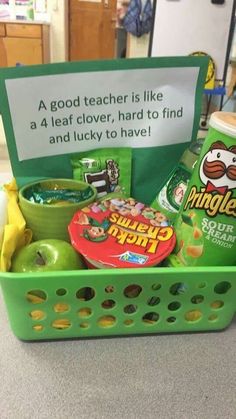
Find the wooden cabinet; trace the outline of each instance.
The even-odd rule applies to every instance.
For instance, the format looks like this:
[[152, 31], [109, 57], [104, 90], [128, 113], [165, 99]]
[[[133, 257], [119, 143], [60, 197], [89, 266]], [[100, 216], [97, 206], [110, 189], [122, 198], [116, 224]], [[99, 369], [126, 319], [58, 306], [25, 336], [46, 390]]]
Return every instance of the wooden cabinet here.
[[87, 1], [69, 0], [69, 57], [70, 61], [79, 60], [91, 60], [115, 58], [115, 43], [116, 29], [115, 25], [116, 21], [116, 0], [103, 0]]
[[0, 37], [5, 36], [5, 25], [1, 23], [0, 24], [0, 36], [2, 36]]
[[16, 66], [17, 62], [23, 65], [28, 65], [48, 63], [50, 61], [49, 52], [49, 25], [43, 24], [14, 23], [8, 22], [0, 22], [0, 67], [6, 67]]

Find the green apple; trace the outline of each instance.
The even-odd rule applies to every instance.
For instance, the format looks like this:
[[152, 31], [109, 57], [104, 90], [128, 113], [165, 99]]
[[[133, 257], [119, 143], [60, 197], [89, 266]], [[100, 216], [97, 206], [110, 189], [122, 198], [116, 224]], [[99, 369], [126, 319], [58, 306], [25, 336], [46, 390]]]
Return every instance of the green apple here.
[[69, 243], [63, 240], [55, 239], [45, 239], [33, 242], [17, 251], [13, 256], [11, 270], [13, 272], [20, 272], [22, 273], [54, 271], [84, 269], [82, 258]]

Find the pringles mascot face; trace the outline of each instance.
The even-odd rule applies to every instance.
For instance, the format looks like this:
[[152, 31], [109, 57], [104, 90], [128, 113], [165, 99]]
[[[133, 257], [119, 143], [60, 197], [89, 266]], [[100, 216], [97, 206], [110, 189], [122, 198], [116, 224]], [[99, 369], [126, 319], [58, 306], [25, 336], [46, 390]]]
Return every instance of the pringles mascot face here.
[[206, 185], [206, 192], [213, 192], [215, 191], [221, 194], [225, 194], [229, 189], [234, 189], [236, 186], [236, 146], [234, 146], [227, 148], [223, 142], [217, 141], [212, 144], [208, 152], [204, 156], [201, 163], [199, 171], [201, 181]]

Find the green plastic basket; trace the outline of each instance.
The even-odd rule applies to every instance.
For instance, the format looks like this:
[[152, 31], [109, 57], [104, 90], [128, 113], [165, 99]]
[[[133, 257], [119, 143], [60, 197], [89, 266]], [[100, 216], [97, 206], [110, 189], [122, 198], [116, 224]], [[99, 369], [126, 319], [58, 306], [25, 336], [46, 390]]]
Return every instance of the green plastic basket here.
[[[1, 273], [0, 280], [11, 326], [13, 332], [19, 339], [31, 341], [39, 340], [94, 337], [183, 332], [193, 332], [219, 330], [226, 328], [230, 323], [235, 313], [236, 277], [236, 267], [176, 268], [156, 268], [95, 270], [70, 271], [39, 274], [29, 274]], [[37, 296], [32, 302], [32, 295]]]

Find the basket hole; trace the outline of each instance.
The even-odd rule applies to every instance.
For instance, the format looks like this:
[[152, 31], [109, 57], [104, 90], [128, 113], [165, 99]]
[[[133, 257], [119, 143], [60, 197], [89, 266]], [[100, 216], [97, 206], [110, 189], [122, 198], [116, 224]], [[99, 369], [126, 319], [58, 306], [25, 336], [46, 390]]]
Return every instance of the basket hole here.
[[205, 288], [207, 286], [206, 282], [202, 282], [198, 284], [198, 288], [201, 289]]
[[106, 299], [108, 300], [104, 300], [101, 305], [103, 305], [101, 306], [105, 309], [109, 309], [113, 308], [116, 304], [116, 302], [115, 301], [111, 299]]
[[211, 314], [208, 318], [209, 321], [216, 321], [218, 318], [217, 314]]
[[175, 295], [180, 295], [184, 294], [187, 290], [187, 285], [183, 283], [179, 282], [174, 284], [170, 287], [169, 293], [170, 291], [170, 294]]
[[196, 295], [192, 297], [191, 302], [194, 304], [199, 304], [203, 302], [204, 300], [204, 296], [200, 295]]
[[114, 326], [115, 322], [116, 322], [116, 318], [114, 316], [108, 315], [110, 316], [106, 315], [108, 316], [103, 316], [98, 319], [98, 322], [97, 322], [100, 327], [104, 328], [108, 328]]
[[134, 320], [130, 319], [126, 319], [125, 321], [124, 319], [124, 325], [126, 326], [130, 326], [134, 324]]
[[93, 288], [89, 287], [85, 287], [80, 289], [76, 292], [76, 296], [79, 300], [84, 301], [88, 301], [94, 298], [95, 294], [95, 290]]
[[223, 294], [227, 293], [230, 288], [231, 288], [231, 284], [229, 282], [225, 281], [221, 282], [217, 284], [216, 285], [214, 289], [214, 292], [218, 294]]
[[82, 308], [78, 311], [78, 315], [83, 318], [85, 318], [91, 316], [92, 312], [92, 309], [87, 307], [83, 308]]
[[151, 325], [156, 323], [159, 319], [159, 314], [155, 312], [150, 312], [146, 313], [142, 318], [142, 321], [146, 323], [147, 324]]
[[152, 296], [154, 297], [150, 297], [147, 302], [148, 305], [153, 306], [158, 305], [160, 302], [160, 298], [158, 297]]
[[124, 308], [124, 312], [127, 314], [132, 314], [136, 312], [137, 310], [137, 305], [129, 304], [131, 305], [126, 305]]
[[54, 305], [53, 308], [56, 313], [63, 313], [69, 311], [70, 307], [69, 304], [65, 303], [58, 303]]
[[40, 332], [44, 330], [44, 326], [42, 325], [35, 325], [32, 327], [34, 331], [39, 332]]
[[85, 329], [89, 328], [89, 323], [87, 322], [84, 322], [80, 323], [79, 327], [80, 325], [80, 328]]
[[170, 317], [168, 317], [167, 320], [168, 323], [174, 323], [176, 321], [176, 317], [172, 316]]
[[142, 287], [136, 284], [132, 284], [128, 286], [124, 289], [124, 295], [128, 298], [135, 298], [139, 296], [142, 291]]
[[62, 288], [56, 290], [56, 294], [59, 296], [63, 296], [66, 295], [67, 291], [66, 289]]
[[105, 292], [108, 293], [113, 293], [115, 291], [115, 287], [113, 285], [109, 285], [105, 288]]
[[181, 307], [181, 303], [177, 301], [175, 301], [171, 302], [168, 306], [168, 310], [172, 311], [176, 311], [177, 310]]
[[212, 302], [210, 306], [211, 306], [211, 308], [216, 310], [222, 308], [224, 306], [224, 302], [220, 300], [215, 300], [217, 301]]
[[67, 329], [71, 327], [71, 322], [67, 319], [57, 319], [53, 321], [52, 326], [54, 328], [58, 330], [63, 330]]
[[45, 292], [41, 290], [31, 290], [27, 292], [26, 297], [27, 301], [33, 304], [39, 304], [43, 303], [47, 300], [47, 296]]
[[29, 314], [32, 319], [33, 320], [38, 321], [36, 320], [41, 320], [46, 317], [46, 315], [44, 311], [40, 310], [32, 310]]
[[199, 321], [202, 317], [202, 312], [199, 310], [190, 310], [192, 311], [188, 311], [185, 315], [185, 320], [189, 322], [194, 322]]
[[155, 284], [153, 284], [151, 288], [152, 290], [156, 291], [160, 289], [161, 288], [161, 284], [157, 283]]

